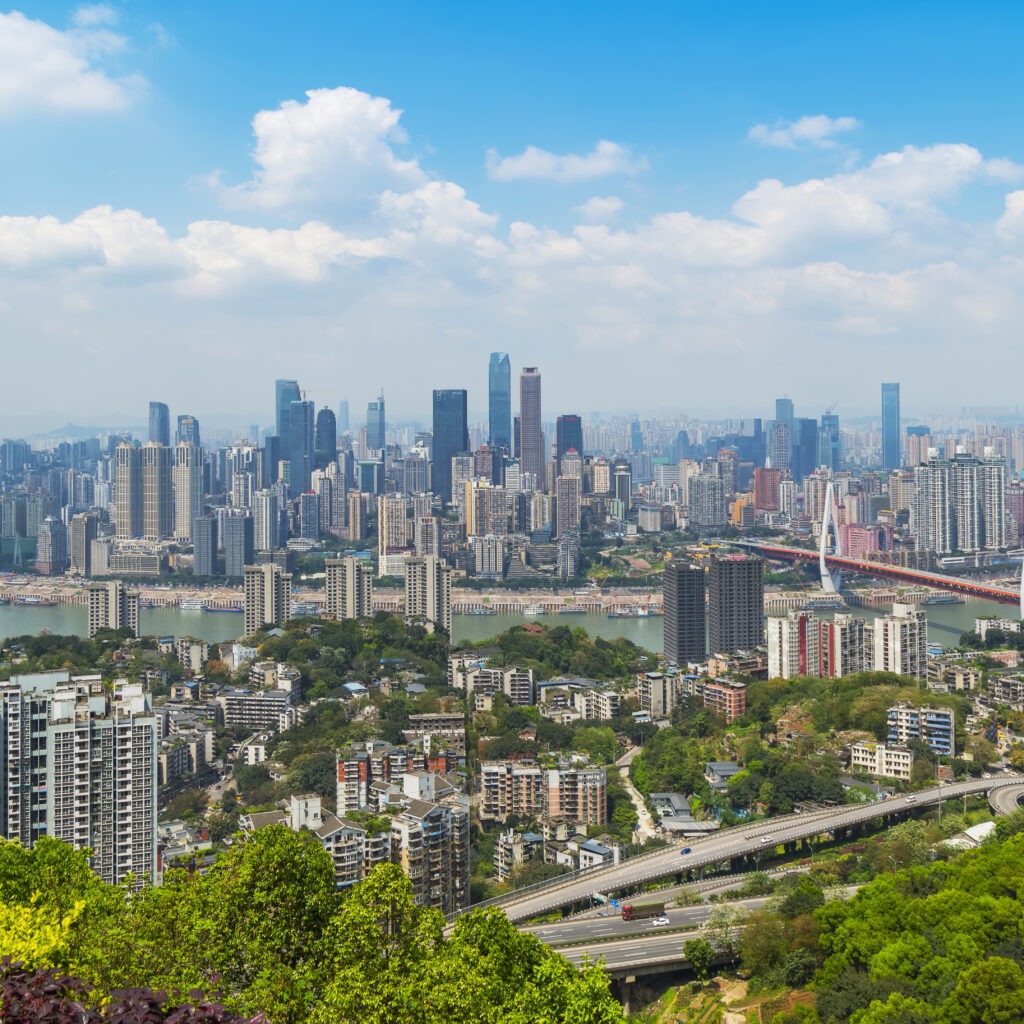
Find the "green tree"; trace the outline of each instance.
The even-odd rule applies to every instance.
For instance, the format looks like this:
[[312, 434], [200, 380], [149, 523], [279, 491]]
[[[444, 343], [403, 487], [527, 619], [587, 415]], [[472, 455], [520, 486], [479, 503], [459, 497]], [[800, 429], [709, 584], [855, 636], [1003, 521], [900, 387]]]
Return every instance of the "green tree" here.
[[709, 941], [704, 938], [696, 938], [686, 940], [683, 947], [683, 953], [686, 960], [690, 963], [695, 975], [702, 986], [707, 979], [715, 957], [715, 950]]
[[971, 967], [960, 976], [952, 992], [941, 1008], [939, 1019], [945, 1024], [1017, 1024], [1024, 1019], [1024, 972], [1016, 961], [1001, 957], [992, 957]]

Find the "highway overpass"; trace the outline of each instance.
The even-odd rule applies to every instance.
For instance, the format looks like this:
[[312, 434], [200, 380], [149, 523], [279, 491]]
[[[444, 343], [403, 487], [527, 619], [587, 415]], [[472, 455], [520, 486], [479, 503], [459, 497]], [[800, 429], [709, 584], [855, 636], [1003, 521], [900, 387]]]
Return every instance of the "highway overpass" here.
[[758, 861], [781, 845], [855, 827], [880, 818], [902, 816], [945, 800], [986, 793], [994, 800], [998, 791], [1013, 789], [1024, 795], [1024, 784], [1018, 776], [1003, 776], [945, 785], [898, 798], [863, 805], [843, 806], [810, 813], [768, 819], [722, 831], [705, 839], [691, 842], [691, 854], [683, 855], [677, 845], [630, 859], [616, 866], [592, 869], [498, 898], [476, 906], [493, 905], [500, 906], [512, 922], [519, 922], [591, 899], [595, 891], [603, 894], [640, 889], [650, 882], [726, 862], [751, 858]]

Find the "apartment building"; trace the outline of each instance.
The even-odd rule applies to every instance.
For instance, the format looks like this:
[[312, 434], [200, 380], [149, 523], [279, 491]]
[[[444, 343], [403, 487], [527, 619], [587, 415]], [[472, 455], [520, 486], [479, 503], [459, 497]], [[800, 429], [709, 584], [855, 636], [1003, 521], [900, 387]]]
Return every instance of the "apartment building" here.
[[914, 759], [913, 753], [906, 747], [870, 742], [860, 742], [852, 745], [850, 749], [851, 759], [850, 766], [852, 770], [860, 770], [880, 778], [892, 778], [909, 782]]
[[888, 741], [892, 745], [906, 746], [913, 740], [919, 740], [925, 743], [936, 753], [943, 756], [951, 756], [955, 749], [955, 718], [953, 708], [915, 707], [906, 703], [901, 703], [887, 709]]

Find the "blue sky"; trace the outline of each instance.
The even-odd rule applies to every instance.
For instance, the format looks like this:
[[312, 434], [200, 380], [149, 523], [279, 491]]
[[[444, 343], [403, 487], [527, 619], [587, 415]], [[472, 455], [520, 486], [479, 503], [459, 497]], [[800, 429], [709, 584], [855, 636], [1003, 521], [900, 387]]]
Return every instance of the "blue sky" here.
[[1016, 5], [731, 3], [510, 5], [178, 3], [30, 4], [0, 10], [0, 317], [8, 373], [33, 380], [41, 360], [61, 368], [50, 386], [6, 393], [0, 424], [111, 420], [156, 397], [198, 414], [270, 415], [273, 378], [296, 375], [316, 400], [362, 407], [383, 381], [391, 409], [425, 413], [433, 387], [468, 387], [471, 408], [483, 409], [487, 352], [507, 349], [514, 367], [537, 364], [545, 374], [545, 412], [652, 409], [769, 415], [775, 394], [792, 394], [802, 415], [837, 400], [849, 416], [875, 409], [881, 379], [901, 379], [906, 408], [920, 412], [1018, 401], [1006, 373], [1018, 350], [1024, 205], [1020, 12]]

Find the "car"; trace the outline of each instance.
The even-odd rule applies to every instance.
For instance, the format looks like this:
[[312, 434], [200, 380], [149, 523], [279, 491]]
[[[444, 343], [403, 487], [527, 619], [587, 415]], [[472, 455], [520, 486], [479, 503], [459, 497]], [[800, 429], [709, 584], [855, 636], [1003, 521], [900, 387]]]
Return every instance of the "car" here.
[[916, 803], [916, 796], [908, 796], [907, 798], [907, 802], [908, 804], [912, 804]]
[[669, 924], [669, 917], [662, 915], [652, 919], [652, 926], [665, 926]]
[[760, 845], [766, 845], [771, 842], [771, 836], [761, 836], [760, 839]]
[[686, 855], [690, 854], [692, 852], [692, 848], [688, 847], [685, 848], [681, 850], [681, 855], [685, 856]]

